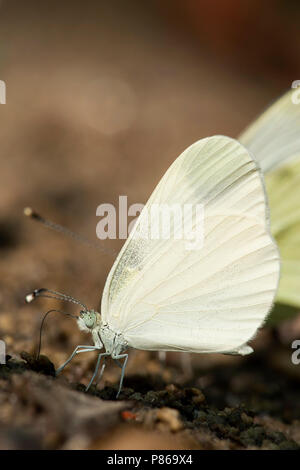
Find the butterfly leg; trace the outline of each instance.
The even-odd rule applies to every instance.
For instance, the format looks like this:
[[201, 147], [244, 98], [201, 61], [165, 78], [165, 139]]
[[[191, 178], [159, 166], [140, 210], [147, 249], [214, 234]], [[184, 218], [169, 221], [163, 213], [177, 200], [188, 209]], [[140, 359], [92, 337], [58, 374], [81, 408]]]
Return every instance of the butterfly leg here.
[[104, 357], [104, 361], [101, 368], [100, 373], [98, 379], [97, 377], [96, 386], [97, 386], [99, 382], [100, 382], [104, 372], [104, 370], [106, 366], [106, 357]]
[[193, 376], [193, 370], [191, 354], [184, 352], [186, 353], [181, 353], [181, 366], [183, 373], [186, 377], [187, 378], [192, 378]]
[[[180, 360], [181, 368], [183, 373], [186, 378], [191, 378], [193, 375], [193, 370], [191, 358], [190, 353], [181, 353], [180, 356]], [[160, 351], [156, 354], [158, 354], [158, 359], [162, 366], [166, 366], [167, 362], [167, 352], [163, 351]]]
[[[94, 380], [97, 375], [101, 361], [102, 357], [108, 356], [110, 354], [106, 353], [100, 353], [98, 356], [98, 357], [95, 369], [92, 377], [88, 385], [85, 390], [87, 392], [92, 384]], [[105, 365], [105, 361], [104, 364], [102, 366], [99, 379], [101, 378], [104, 371]]]
[[88, 352], [93, 351], [99, 349], [98, 347], [90, 345], [78, 345], [73, 352], [66, 362], [59, 367], [56, 372], [56, 376], [58, 376], [69, 362], [73, 359], [75, 355], [80, 353], [83, 352]]
[[114, 359], [114, 360], [118, 366], [119, 367], [122, 369], [123, 365], [122, 364], [118, 359]]
[[120, 359], [124, 359], [123, 365], [121, 366], [122, 368], [121, 375], [118, 392], [116, 398], [118, 398], [122, 388], [124, 378], [125, 370], [127, 364], [128, 358], [128, 354], [122, 354], [118, 355], [112, 355], [112, 359], [116, 361], [118, 365], [120, 364], [118, 360]]
[[160, 363], [161, 361], [162, 365], [166, 365], [166, 363], [167, 353], [164, 351], [159, 351], [158, 353], [158, 357]]

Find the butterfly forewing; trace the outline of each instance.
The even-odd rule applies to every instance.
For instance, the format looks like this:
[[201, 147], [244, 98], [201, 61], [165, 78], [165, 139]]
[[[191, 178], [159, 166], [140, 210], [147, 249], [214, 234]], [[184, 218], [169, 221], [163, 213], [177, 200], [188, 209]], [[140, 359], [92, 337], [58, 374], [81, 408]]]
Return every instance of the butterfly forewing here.
[[[278, 283], [279, 267], [277, 249], [269, 233], [267, 207], [262, 177], [255, 161], [242, 145], [233, 139], [221, 135], [198, 141], [187, 149], [170, 167], [152, 194], [109, 274], [102, 299], [102, 315], [112, 328], [122, 332], [130, 345], [140, 349], [165, 350], [180, 350], [200, 352], [232, 352], [253, 336], [270, 309]], [[170, 224], [174, 234], [169, 238], [149, 239], [149, 230], [160, 222], [159, 217], [150, 220], [147, 215], [154, 204], [179, 205], [183, 209], [186, 204], [202, 204], [204, 229], [202, 242], [192, 249], [187, 249], [187, 239], [176, 237], [180, 228], [172, 219]], [[192, 229], [197, 223], [197, 215], [189, 219]]]

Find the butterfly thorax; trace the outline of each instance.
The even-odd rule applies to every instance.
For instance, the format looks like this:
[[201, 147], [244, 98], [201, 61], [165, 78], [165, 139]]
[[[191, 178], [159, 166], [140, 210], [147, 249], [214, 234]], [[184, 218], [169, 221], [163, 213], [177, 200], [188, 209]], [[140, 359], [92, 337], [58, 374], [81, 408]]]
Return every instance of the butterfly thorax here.
[[110, 326], [106, 323], [102, 322], [99, 330], [99, 334], [102, 342], [107, 353], [115, 356], [120, 354], [128, 348], [128, 344], [124, 337], [121, 333], [116, 332], [110, 328]]
[[106, 352], [111, 355], [116, 356], [122, 353], [129, 346], [123, 335], [119, 332], [114, 331], [107, 323], [102, 321], [101, 314], [91, 309], [86, 309], [81, 311], [79, 317], [77, 321], [79, 328], [84, 331], [91, 333], [93, 338], [94, 344], [96, 346], [100, 349], [104, 346]]

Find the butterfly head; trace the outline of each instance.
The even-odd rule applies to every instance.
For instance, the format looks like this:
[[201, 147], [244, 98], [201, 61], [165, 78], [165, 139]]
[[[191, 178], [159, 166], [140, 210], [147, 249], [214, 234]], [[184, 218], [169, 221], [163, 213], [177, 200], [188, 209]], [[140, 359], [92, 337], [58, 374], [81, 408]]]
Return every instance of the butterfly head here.
[[99, 313], [92, 309], [91, 310], [87, 309], [80, 310], [80, 314], [77, 321], [79, 329], [83, 330], [84, 331], [90, 331], [97, 327], [101, 321], [101, 317]]

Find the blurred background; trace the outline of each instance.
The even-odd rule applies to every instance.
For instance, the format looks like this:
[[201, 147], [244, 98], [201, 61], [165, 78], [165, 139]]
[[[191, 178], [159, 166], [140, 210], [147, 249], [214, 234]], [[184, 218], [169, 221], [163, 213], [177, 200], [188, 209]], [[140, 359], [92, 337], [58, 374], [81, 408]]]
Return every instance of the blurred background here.
[[[203, 0], [157, 0], [67, 1], [1, 0], [0, 5], [0, 79], [5, 81], [7, 89], [6, 104], [0, 106], [0, 251], [0, 337], [6, 341], [8, 355], [19, 354], [23, 350], [33, 353], [36, 349], [42, 312], [54, 306], [52, 301], [40, 300], [31, 306], [24, 305], [24, 295], [36, 287], [47, 287], [71, 294], [92, 308], [98, 305], [105, 280], [114, 258], [105, 254], [98, 253], [46, 229], [23, 217], [23, 206], [31, 206], [47, 217], [80, 233], [96, 242], [97, 206], [103, 203], [118, 204], [118, 195], [128, 195], [128, 204], [145, 203], [156, 184], [174, 159], [189, 145], [200, 138], [216, 134], [236, 136], [273, 100], [290, 87], [292, 82], [300, 78], [300, 4], [294, 0], [243, 0], [222, 0], [211, 2]], [[55, 315], [46, 322], [43, 350], [57, 366], [64, 361], [76, 345], [87, 340], [72, 321]], [[65, 373], [70, 380], [86, 382], [95, 359], [84, 356], [75, 360]], [[298, 327], [295, 320], [278, 330], [259, 333], [258, 347], [275, 334], [288, 346]], [[280, 372], [299, 377], [298, 369], [274, 355], [270, 358]], [[214, 364], [237, 364], [236, 359], [219, 357], [195, 359], [205, 369]], [[144, 370], [150, 373], [160, 371], [156, 358], [151, 356]], [[118, 251], [123, 241], [104, 241], [105, 248]], [[137, 370], [139, 359], [134, 355], [127, 371]], [[117, 380], [119, 372], [113, 369], [107, 379]], [[172, 364], [180, 362], [177, 356], [167, 359]]]

